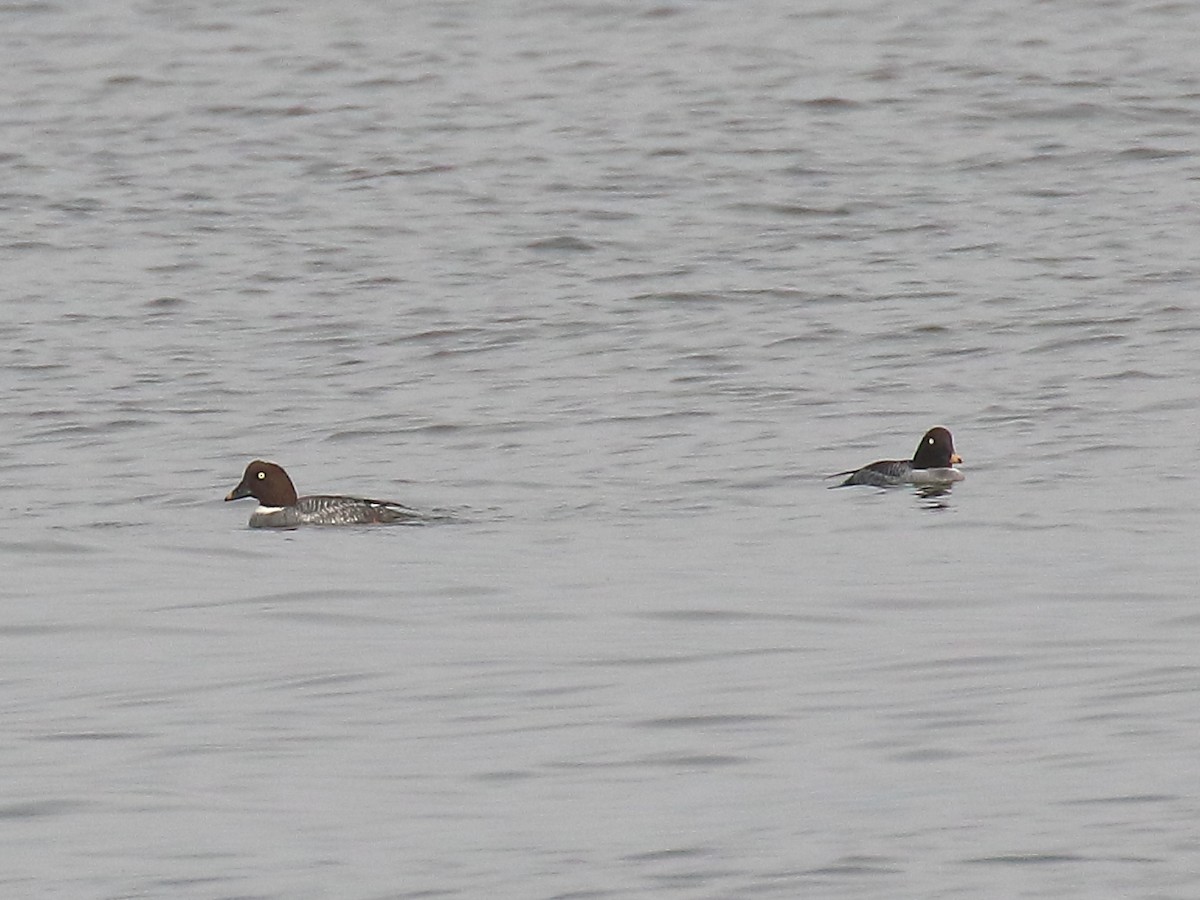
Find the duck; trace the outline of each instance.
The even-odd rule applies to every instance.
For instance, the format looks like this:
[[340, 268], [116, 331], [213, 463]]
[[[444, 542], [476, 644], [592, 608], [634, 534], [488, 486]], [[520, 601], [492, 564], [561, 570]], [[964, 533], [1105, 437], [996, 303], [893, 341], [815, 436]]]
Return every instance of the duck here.
[[421, 520], [421, 513], [395, 502], [344, 496], [316, 495], [300, 497], [286, 471], [276, 463], [256, 459], [249, 463], [239, 484], [224, 498], [227, 502], [254, 496], [260, 503], [248, 522], [251, 528], [295, 528], [302, 525], [414, 524]]
[[965, 476], [954, 466], [962, 463], [962, 458], [955, 452], [952, 435], [948, 429], [940, 426], [929, 429], [921, 439], [911, 460], [881, 460], [854, 470], [848, 470], [827, 476], [831, 478], [846, 476], [845, 480], [833, 487], [864, 485], [886, 487], [910, 484], [915, 485], [946, 485], [963, 480]]

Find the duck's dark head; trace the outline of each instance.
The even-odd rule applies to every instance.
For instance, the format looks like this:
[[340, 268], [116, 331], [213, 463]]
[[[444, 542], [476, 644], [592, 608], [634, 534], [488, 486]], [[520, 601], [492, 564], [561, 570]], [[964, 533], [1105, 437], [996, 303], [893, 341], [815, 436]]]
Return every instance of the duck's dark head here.
[[945, 428], [940, 426], [929, 430], [922, 438], [913, 457], [912, 463], [914, 469], [948, 468], [953, 465], [962, 463], [961, 457], [955, 452], [951, 433]]
[[294, 505], [297, 500], [297, 494], [291, 480], [283, 468], [274, 463], [255, 459], [248, 465], [241, 481], [226, 497], [225, 501], [230, 501], [250, 497], [258, 499], [261, 505], [269, 507], [281, 507]]

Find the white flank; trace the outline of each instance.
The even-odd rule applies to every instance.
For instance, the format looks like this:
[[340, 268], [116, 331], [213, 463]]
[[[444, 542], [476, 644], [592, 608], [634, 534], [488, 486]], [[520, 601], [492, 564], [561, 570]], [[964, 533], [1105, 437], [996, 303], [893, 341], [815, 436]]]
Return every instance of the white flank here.
[[912, 471], [911, 480], [913, 484], [948, 484], [964, 480], [965, 476], [956, 468], [949, 467], [946, 468], [916, 469]]

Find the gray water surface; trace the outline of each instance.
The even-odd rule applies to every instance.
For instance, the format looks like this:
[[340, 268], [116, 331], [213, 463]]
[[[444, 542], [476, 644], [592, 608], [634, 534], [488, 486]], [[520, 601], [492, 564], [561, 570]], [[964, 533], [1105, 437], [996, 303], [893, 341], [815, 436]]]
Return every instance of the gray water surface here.
[[[205, 4], [31, 2], [0, 6], [5, 91], [0, 94], [0, 328], [5, 437], [0, 443], [0, 892], [10, 897], [181, 898], [1190, 898], [1200, 894], [1200, 611], [1196, 611], [1200, 362], [1196, 210], [1200, 207], [1200, 7], [1165, 3], [384, 3], [269, 5], [236, 0]], [[256, 456], [284, 464], [303, 493], [355, 493], [451, 514], [453, 525], [264, 533], [246, 528], [253, 504], [221, 502]], [[911, 451], [933, 424], [952, 428], [967, 479], [944, 496], [828, 487], [827, 474]]]

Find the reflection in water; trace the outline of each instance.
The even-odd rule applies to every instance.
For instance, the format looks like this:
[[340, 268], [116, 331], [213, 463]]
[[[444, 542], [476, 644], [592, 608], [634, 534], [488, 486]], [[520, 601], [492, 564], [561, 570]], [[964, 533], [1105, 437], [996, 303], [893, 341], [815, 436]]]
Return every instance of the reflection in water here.
[[943, 510], [950, 508], [949, 497], [952, 491], [952, 485], [926, 485], [917, 487], [915, 491], [919, 499], [921, 507], [925, 509]]

